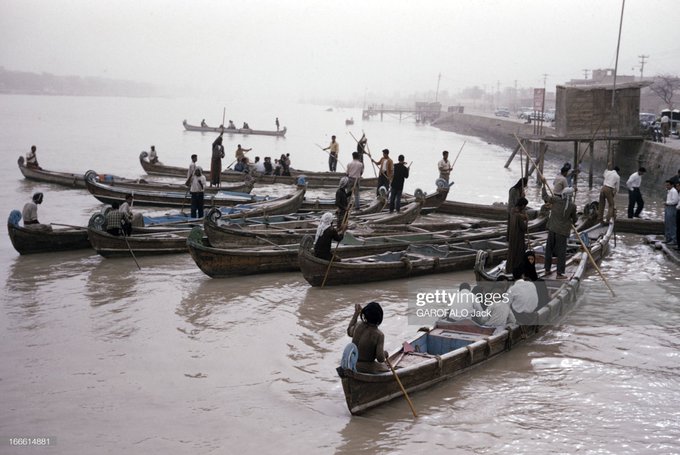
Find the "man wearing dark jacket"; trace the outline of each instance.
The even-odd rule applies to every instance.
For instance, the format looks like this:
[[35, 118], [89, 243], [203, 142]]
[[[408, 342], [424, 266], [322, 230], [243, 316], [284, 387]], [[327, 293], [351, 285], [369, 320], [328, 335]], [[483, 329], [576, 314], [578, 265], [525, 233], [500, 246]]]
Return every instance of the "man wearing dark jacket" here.
[[403, 155], [399, 155], [398, 162], [394, 167], [394, 173], [391, 185], [391, 190], [389, 206], [389, 212], [391, 213], [396, 209], [399, 213], [401, 206], [401, 198], [405, 179], [409, 178], [409, 167], [405, 166], [404, 159], [405, 159]]

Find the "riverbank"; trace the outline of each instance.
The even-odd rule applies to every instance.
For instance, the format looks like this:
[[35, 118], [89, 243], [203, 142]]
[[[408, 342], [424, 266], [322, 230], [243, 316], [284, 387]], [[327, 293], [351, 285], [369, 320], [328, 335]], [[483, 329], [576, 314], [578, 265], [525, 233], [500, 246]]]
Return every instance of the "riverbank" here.
[[[658, 143], [646, 140], [617, 141], [613, 144], [614, 152], [614, 164], [620, 167], [621, 182], [623, 186], [629, 175], [636, 171], [641, 165], [647, 169], [642, 188], [659, 195], [663, 190], [664, 181], [675, 174], [680, 167], [680, 139], [671, 136], [666, 143]], [[482, 114], [447, 113], [432, 124], [436, 128], [461, 134], [479, 137], [488, 142], [513, 149], [518, 145], [515, 136], [532, 135], [535, 127], [518, 119], [498, 117], [492, 115]], [[574, 142], [549, 142], [546, 160], [574, 161]], [[605, 141], [599, 141], [595, 143], [593, 158], [594, 179], [596, 184], [600, 184], [602, 173], [606, 167], [607, 145]], [[556, 135], [555, 127], [543, 126], [543, 134], [547, 136]], [[588, 155], [583, 157], [582, 168], [585, 173], [589, 168]]]

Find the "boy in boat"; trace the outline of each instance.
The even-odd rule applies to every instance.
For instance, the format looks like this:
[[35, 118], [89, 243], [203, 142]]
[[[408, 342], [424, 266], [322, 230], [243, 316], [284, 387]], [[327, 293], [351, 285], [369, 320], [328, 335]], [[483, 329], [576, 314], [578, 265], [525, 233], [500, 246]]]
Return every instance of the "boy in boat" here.
[[149, 161], [151, 164], [155, 164], [159, 163], [159, 161], [157, 153], [154, 145], [151, 145], [150, 148]]
[[40, 224], [38, 220], [37, 209], [37, 205], [42, 203], [43, 199], [43, 193], [39, 192], [32, 195], [32, 200], [25, 204], [22, 210], [22, 217], [24, 221], [24, 226]]
[[200, 126], [203, 127], [207, 127], [207, 125], [205, 121], [205, 120], [204, 118], [201, 122]]
[[36, 151], [37, 149], [35, 145], [32, 145], [30, 151], [27, 153], [26, 158], [26, 167], [38, 169], [42, 169], [39, 165], [37, 159]]
[[[378, 328], [383, 319], [383, 311], [379, 303], [375, 302], [371, 302], [362, 308], [361, 304], [356, 304], [354, 313], [347, 329], [348, 336], [352, 337], [352, 343], [356, 345], [358, 351], [357, 370], [362, 372], [371, 373], [376, 373], [388, 371], [387, 366], [383, 364], [388, 357], [388, 353], [384, 349], [384, 334]], [[361, 315], [361, 321], [357, 320]]]
[[125, 197], [125, 202], [120, 206], [119, 211], [121, 212], [122, 222], [122, 231], [126, 237], [132, 235], [132, 224], [133, 214], [131, 208], [133, 201], [133, 195], [128, 193]]

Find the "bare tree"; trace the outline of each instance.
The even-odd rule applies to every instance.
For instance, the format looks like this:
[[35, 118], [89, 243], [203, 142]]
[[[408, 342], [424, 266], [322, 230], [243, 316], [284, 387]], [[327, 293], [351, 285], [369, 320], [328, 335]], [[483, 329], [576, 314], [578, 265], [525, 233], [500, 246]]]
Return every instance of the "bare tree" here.
[[656, 76], [654, 82], [649, 88], [666, 103], [667, 107], [672, 109], [673, 107], [672, 101], [674, 92], [680, 90], [680, 77], [669, 74], [661, 74]]

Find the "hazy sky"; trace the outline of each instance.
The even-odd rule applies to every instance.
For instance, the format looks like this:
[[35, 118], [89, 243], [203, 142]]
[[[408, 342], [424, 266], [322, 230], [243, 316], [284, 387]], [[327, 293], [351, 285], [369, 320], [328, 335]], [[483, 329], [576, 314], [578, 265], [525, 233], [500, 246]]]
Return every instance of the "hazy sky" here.
[[[543, 73], [547, 73], [548, 88], [583, 75], [583, 69], [614, 67], [621, 0], [414, 0], [410, 1], [390, 0], [205, 0], [0, 0], [0, 64], [7, 69], [68, 75], [95, 76], [143, 81], [174, 87], [200, 88], [233, 97], [258, 94], [295, 100], [306, 96], [362, 97], [365, 91], [387, 94], [434, 90], [441, 72], [440, 90], [456, 91], [467, 86], [513, 86], [516, 80], [519, 87], [543, 86]], [[643, 74], [680, 73], [680, 2], [672, 0], [626, 0], [618, 74], [639, 74], [639, 55], [649, 55]]]

